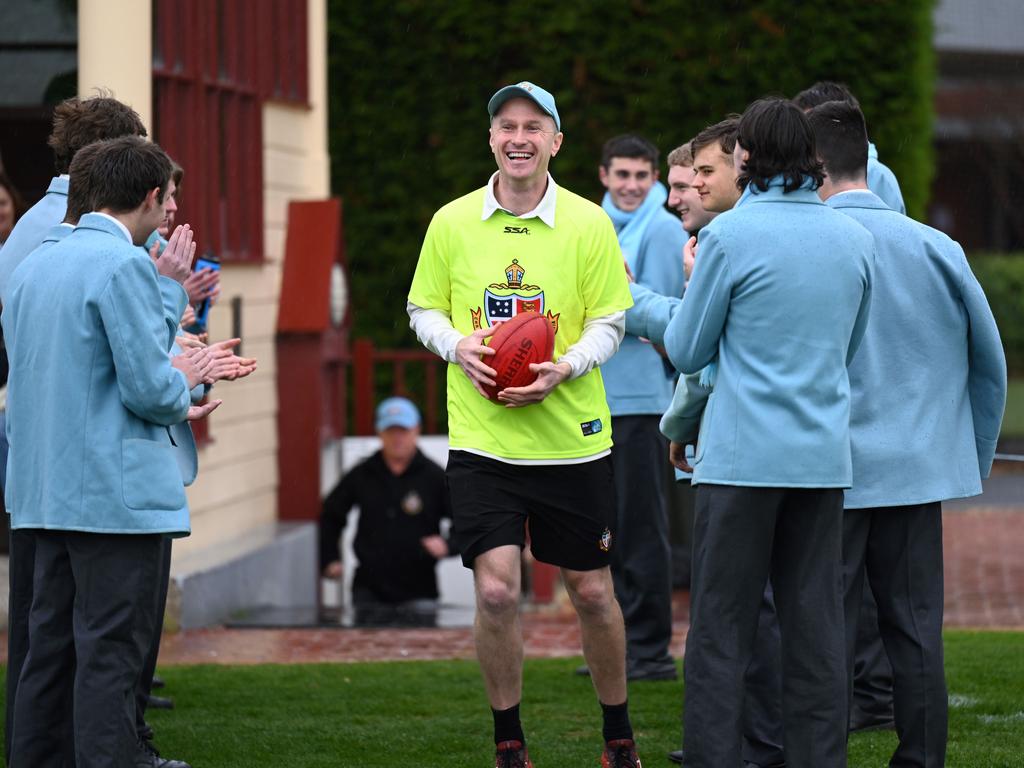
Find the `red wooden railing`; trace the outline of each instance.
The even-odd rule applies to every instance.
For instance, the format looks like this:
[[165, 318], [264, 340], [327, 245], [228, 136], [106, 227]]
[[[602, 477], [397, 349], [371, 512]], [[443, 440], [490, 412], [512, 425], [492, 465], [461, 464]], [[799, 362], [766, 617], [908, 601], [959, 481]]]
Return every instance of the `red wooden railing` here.
[[[376, 404], [385, 396], [403, 396], [415, 400], [423, 413], [423, 434], [436, 434], [438, 430], [438, 397], [439, 393], [438, 374], [445, 374], [447, 364], [428, 350], [377, 349], [369, 339], [356, 339], [352, 345], [351, 360], [353, 371], [353, 381], [354, 433], [358, 435], [370, 435], [374, 433], [374, 411]], [[411, 397], [409, 386], [409, 368], [423, 367], [424, 384], [422, 397]], [[390, 391], [381, 395], [377, 390], [377, 364], [391, 365]]]

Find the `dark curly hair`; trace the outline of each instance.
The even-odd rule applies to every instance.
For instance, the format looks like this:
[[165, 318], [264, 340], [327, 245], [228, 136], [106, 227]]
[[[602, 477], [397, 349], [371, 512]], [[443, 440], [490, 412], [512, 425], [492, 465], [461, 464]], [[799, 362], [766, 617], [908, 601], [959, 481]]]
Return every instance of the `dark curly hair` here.
[[[71, 175], [72, 179], [79, 173], [86, 173], [88, 177], [89, 194], [93, 210], [109, 209], [116, 213], [131, 211], [141, 205], [152, 190], [159, 189], [158, 201], [162, 203], [172, 177], [173, 167], [171, 160], [158, 145], [136, 136], [127, 136], [98, 143], [95, 152], [91, 151], [72, 162]], [[88, 160], [88, 168], [82, 166]]]
[[831, 81], [820, 81], [799, 93], [793, 98], [793, 102], [805, 112], [822, 104], [832, 101], [845, 101], [859, 107], [859, 104], [849, 87], [842, 83]]
[[93, 142], [127, 136], [147, 136], [147, 131], [138, 114], [130, 107], [109, 96], [105, 91], [98, 96], [86, 99], [72, 98], [59, 103], [54, 110], [53, 127], [48, 143], [55, 153], [55, 167], [58, 174], [68, 174], [75, 152]]
[[747, 107], [740, 119], [737, 140], [742, 149], [749, 153], [749, 158], [744, 164], [737, 181], [741, 189], [752, 183], [758, 191], [767, 191], [769, 179], [780, 175], [784, 176], [784, 192], [792, 192], [800, 188], [809, 177], [815, 190], [820, 187], [824, 179], [823, 165], [817, 157], [814, 134], [804, 113], [791, 101], [776, 96], [757, 100]]
[[94, 142], [76, 152], [73, 162], [75, 174], [69, 179], [67, 206], [64, 222], [77, 225], [79, 219], [85, 214], [98, 209], [93, 196], [90, 176], [92, 164], [96, 156], [105, 147], [105, 142]]

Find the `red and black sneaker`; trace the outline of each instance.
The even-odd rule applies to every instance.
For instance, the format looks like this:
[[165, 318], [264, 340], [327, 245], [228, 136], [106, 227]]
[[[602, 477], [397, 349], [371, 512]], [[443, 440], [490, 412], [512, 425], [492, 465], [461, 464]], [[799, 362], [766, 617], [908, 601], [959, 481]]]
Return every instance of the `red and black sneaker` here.
[[631, 739], [617, 739], [606, 742], [605, 749], [601, 758], [601, 768], [642, 768], [635, 747], [635, 742]]
[[496, 759], [495, 768], [533, 768], [532, 764], [529, 759], [528, 754], [523, 743], [517, 740], [499, 742], [496, 746]]

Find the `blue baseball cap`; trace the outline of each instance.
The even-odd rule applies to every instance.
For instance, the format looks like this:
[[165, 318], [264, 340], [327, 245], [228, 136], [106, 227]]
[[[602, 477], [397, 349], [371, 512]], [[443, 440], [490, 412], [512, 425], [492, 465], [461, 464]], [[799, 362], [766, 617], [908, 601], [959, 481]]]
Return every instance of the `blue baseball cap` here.
[[415, 405], [408, 399], [401, 397], [394, 397], [383, 400], [378, 406], [376, 412], [376, 430], [380, 432], [392, 427], [399, 427], [407, 429], [411, 429], [420, 425], [420, 414]]
[[507, 100], [514, 98], [526, 98], [534, 101], [541, 110], [554, 119], [556, 130], [560, 131], [560, 120], [553, 95], [546, 90], [528, 81], [523, 81], [517, 84], [505, 86], [497, 91], [488, 102], [488, 110], [491, 120]]

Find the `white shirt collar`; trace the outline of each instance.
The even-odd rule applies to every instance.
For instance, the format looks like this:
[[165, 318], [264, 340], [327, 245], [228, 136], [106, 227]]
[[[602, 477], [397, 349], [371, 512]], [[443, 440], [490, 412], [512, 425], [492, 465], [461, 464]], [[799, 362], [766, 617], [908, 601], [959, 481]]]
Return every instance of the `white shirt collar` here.
[[[539, 218], [552, 229], [555, 225], [556, 193], [557, 186], [549, 172], [547, 178], [547, 187], [543, 197], [534, 209], [517, 217], [521, 219]], [[495, 172], [490, 178], [486, 187], [485, 196], [482, 213], [482, 220], [487, 220], [498, 210], [502, 210], [511, 215], [516, 216], [499, 204], [494, 191], [495, 184], [499, 172]]]
[[127, 227], [120, 221], [114, 217], [102, 212], [97, 211], [93, 211], [93, 214], [104, 217], [115, 223], [120, 229], [129, 243], [129, 244], [133, 244], [133, 239]]
[[829, 199], [836, 198], [840, 196], [849, 194], [854, 193], [866, 192], [871, 191], [866, 187], [861, 188], [849, 189], [831, 195]]

